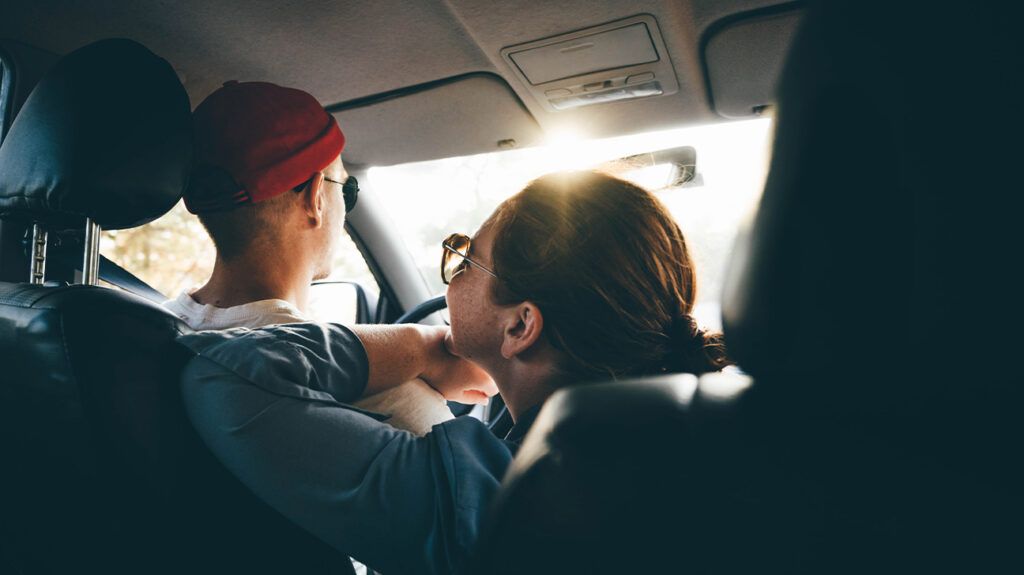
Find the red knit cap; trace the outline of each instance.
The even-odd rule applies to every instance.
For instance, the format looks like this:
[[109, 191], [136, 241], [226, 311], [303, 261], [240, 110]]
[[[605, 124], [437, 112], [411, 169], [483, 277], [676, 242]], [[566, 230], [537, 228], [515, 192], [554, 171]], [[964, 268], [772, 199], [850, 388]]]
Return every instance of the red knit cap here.
[[[193, 113], [197, 169], [185, 197], [186, 208], [193, 213], [225, 210], [239, 204], [260, 202], [284, 193], [306, 181], [337, 158], [344, 147], [345, 139], [335, 119], [309, 93], [262, 82], [232, 82], [227, 83], [204, 100]], [[219, 185], [209, 185], [211, 178], [215, 178]]]

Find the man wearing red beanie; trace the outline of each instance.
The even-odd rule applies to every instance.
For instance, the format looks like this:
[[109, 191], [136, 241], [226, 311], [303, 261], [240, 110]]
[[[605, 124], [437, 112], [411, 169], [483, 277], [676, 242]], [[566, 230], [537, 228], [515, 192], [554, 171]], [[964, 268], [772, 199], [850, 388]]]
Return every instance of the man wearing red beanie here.
[[[201, 287], [164, 304], [196, 331], [311, 321], [305, 314], [311, 281], [328, 276], [347, 212], [354, 207], [359, 184], [347, 174], [340, 158], [346, 140], [335, 119], [308, 93], [263, 82], [229, 82], [205, 99], [193, 112], [197, 164], [185, 196], [186, 208], [198, 216], [216, 245], [217, 257], [211, 278]], [[389, 423], [422, 436], [434, 425], [453, 418], [444, 398], [476, 402], [493, 393], [493, 383], [478, 375], [458, 384], [465, 387], [451, 390], [455, 382], [431, 380], [430, 373], [475, 370], [444, 351], [443, 339], [447, 329], [418, 326], [360, 326], [353, 330], [366, 349], [371, 370], [381, 373], [410, 361], [416, 364], [394, 371], [403, 381], [388, 380], [389, 387], [356, 403], [357, 407], [390, 416]], [[412, 358], [430, 358], [430, 365]]]

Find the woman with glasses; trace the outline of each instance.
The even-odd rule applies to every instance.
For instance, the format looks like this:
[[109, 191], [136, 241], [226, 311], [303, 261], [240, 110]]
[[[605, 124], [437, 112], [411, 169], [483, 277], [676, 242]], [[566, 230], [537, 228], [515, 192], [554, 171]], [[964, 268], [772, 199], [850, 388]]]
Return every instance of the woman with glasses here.
[[[442, 277], [447, 285], [451, 330], [443, 344], [450, 353], [475, 362], [494, 379], [515, 424], [502, 440], [478, 420], [463, 417], [437, 425], [422, 439], [389, 426], [350, 405], [364, 390], [369, 366], [359, 338], [343, 327], [300, 324], [227, 334], [213, 332], [184, 336], [180, 341], [202, 357], [190, 363], [183, 379], [187, 409], [199, 433], [221, 461], [260, 497], [295, 522], [347, 554], [382, 572], [450, 573], [456, 570], [473, 547], [484, 515], [517, 448], [545, 399], [561, 387], [629, 376], [675, 372], [701, 373], [720, 369], [728, 363], [720, 335], [701, 332], [690, 315], [696, 297], [694, 268], [681, 230], [660, 202], [640, 187], [601, 173], [585, 172], [543, 176], [502, 204], [472, 237], [453, 233], [442, 244]], [[251, 397], [252, 386], [266, 391], [266, 397]]]
[[544, 399], [560, 387], [593, 380], [669, 372], [702, 373], [722, 369], [727, 363], [721, 336], [700, 331], [691, 315], [696, 295], [696, 273], [683, 236], [671, 215], [653, 195], [637, 186], [598, 172], [554, 174], [536, 180], [499, 207], [472, 238], [455, 233], [443, 243], [442, 279], [449, 285], [447, 296], [451, 318], [451, 350], [483, 367], [495, 380], [519, 431], [524, 415], [531, 419]]

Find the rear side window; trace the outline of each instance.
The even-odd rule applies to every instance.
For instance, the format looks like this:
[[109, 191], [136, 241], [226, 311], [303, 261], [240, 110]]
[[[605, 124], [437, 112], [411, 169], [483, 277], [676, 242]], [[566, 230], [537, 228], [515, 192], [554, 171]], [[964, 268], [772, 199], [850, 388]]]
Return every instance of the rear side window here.
[[[173, 209], [159, 219], [138, 228], [103, 232], [100, 251], [103, 255], [131, 272], [170, 298], [204, 284], [211, 274], [216, 254], [214, 245], [197, 217], [187, 211], [183, 202], [179, 202]], [[361, 254], [345, 233], [341, 241], [347, 243], [339, 248], [330, 279], [355, 281], [375, 297], [379, 292], [378, 285]]]

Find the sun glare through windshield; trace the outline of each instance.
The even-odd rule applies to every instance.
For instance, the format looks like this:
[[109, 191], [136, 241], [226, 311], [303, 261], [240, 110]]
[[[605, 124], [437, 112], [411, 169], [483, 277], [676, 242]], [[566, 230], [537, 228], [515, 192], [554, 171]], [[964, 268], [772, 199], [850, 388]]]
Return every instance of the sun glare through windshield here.
[[[524, 187], [532, 179], [554, 171], [598, 168], [629, 179], [655, 192], [679, 222], [698, 267], [699, 287], [695, 315], [702, 326], [719, 329], [719, 297], [724, 269], [735, 235], [742, 221], [751, 214], [759, 199], [767, 166], [771, 120], [758, 120], [665, 131], [599, 140], [578, 140], [565, 133], [542, 147], [369, 169], [369, 189], [378, 194], [433, 292], [443, 293], [438, 270], [440, 241], [454, 231], [473, 233], [499, 203]], [[697, 178], [686, 184], [666, 187], [670, 166], [652, 165], [639, 169], [618, 159], [680, 146], [693, 146], [697, 155]]]

